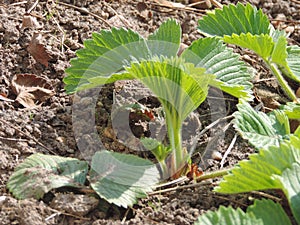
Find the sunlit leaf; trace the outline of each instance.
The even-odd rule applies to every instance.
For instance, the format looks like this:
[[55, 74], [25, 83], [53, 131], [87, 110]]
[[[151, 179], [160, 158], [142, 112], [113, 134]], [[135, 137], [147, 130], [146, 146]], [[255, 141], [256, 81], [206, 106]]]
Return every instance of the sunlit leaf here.
[[274, 43], [272, 37], [267, 34], [254, 35], [250, 33], [246, 33], [246, 34], [243, 33], [239, 35], [235, 34], [230, 35], [232, 36], [224, 36], [224, 42], [231, 44], [234, 44], [252, 50], [265, 60], [271, 55], [274, 45]]
[[179, 121], [183, 122], [185, 118], [205, 100], [208, 92], [208, 83], [215, 77], [210, 74], [206, 74], [204, 68], [196, 67], [190, 63], [184, 63], [180, 58], [174, 58], [170, 59], [159, 59], [151, 61], [146, 61], [139, 63], [141, 64], [135, 63], [127, 68], [128, 73], [139, 80], [155, 94], [163, 105], [165, 110], [169, 110], [169, 112], [177, 113]]
[[199, 22], [199, 28], [201, 32], [211, 35], [221, 36], [222, 37], [225, 35], [230, 35], [230, 36], [234, 33], [238, 35], [242, 33], [250, 33], [254, 35], [265, 34], [269, 34], [270, 30], [270, 24], [266, 15], [262, 11], [261, 9], [257, 10], [257, 8], [248, 3], [245, 5], [238, 3], [236, 6], [232, 4], [226, 5], [221, 9], [217, 9], [211, 12], [208, 12]]
[[269, 35], [273, 38], [273, 42], [276, 43], [277, 43], [280, 38], [285, 37], [287, 36], [286, 32], [284, 30], [280, 30], [276, 29], [272, 26], [270, 27], [270, 31]]
[[92, 188], [94, 189], [99, 196], [105, 199], [109, 202], [123, 207], [132, 206], [137, 200], [139, 198], [147, 196], [147, 192], [151, 191], [153, 186], [158, 182], [159, 177], [159, 173], [155, 165], [150, 161], [133, 155], [111, 152], [105, 150], [98, 152], [93, 156], [92, 161], [90, 175], [90, 180]]
[[63, 79], [66, 84], [65, 88], [68, 93], [71, 93], [77, 90], [78, 86], [83, 86], [89, 84], [88, 79], [99, 76], [104, 78], [109, 79], [111, 75], [124, 69], [124, 66], [129, 65], [129, 62], [133, 60], [137, 60], [148, 57], [149, 53], [145, 40], [138, 34], [130, 30], [112, 28], [112, 31], [103, 30], [99, 33], [93, 33], [93, 39], [84, 42], [85, 48], [81, 49], [76, 52], [77, 58], [71, 60], [71, 66], [65, 72], [69, 75]]
[[278, 146], [281, 141], [288, 138], [290, 132], [289, 125], [288, 117], [281, 111], [274, 111], [268, 115], [262, 112], [256, 111], [247, 103], [245, 101], [241, 101], [238, 105], [238, 111], [234, 113], [234, 126], [239, 132], [243, 138], [248, 140], [251, 144], [257, 148], [257, 149], [274, 145]]
[[37, 199], [43, 198], [44, 194], [55, 188], [64, 187], [64, 186], [79, 187], [83, 185], [85, 181], [88, 168], [87, 162], [78, 160], [78, 159], [49, 155], [45, 155], [37, 153], [30, 156], [23, 161], [15, 170], [15, 171], [10, 178], [7, 185], [9, 189], [13, 194], [17, 198], [21, 199], [33, 197]]
[[234, 210], [231, 206], [227, 207], [222, 206], [215, 212], [209, 211], [199, 217], [195, 224], [196, 225], [224, 225], [222, 224], [231, 225], [273, 225], [275, 220], [277, 224], [283, 224], [290, 225], [291, 223], [288, 217], [283, 209], [280, 204], [274, 202], [270, 200], [263, 199], [261, 200], [255, 200], [254, 204], [247, 208], [247, 213], [243, 212], [240, 208]]
[[[283, 188], [284, 191], [288, 199], [294, 216], [299, 224], [300, 224], [300, 165], [299, 161], [296, 163], [292, 164], [291, 168], [286, 168], [288, 169], [284, 170], [281, 176], [274, 176], [281, 181]], [[299, 147], [297, 151], [300, 151]]]
[[224, 45], [220, 39], [216, 38], [203, 38], [195, 41], [182, 53], [182, 57], [188, 62], [194, 63], [196, 67], [202, 67], [206, 69], [208, 74], [209, 73], [216, 75], [217, 80], [210, 84], [216, 86], [228, 93], [236, 97], [240, 98], [244, 98], [248, 100], [252, 99], [252, 90], [251, 92], [252, 85], [250, 81], [252, 76], [249, 72], [247, 67], [243, 62], [239, 60], [239, 55], [234, 53], [233, 53], [232, 49], [228, 48]]
[[263, 199], [259, 200], [255, 200], [253, 205], [252, 205], [247, 208], [247, 212], [248, 214], [253, 213], [254, 217], [262, 220], [264, 225], [269, 225], [267, 224], [273, 225], [275, 220], [277, 224], [282, 224], [289, 225], [292, 223], [282, 207], [279, 203], [276, 203], [271, 200], [267, 199]]
[[162, 24], [160, 28], [152, 35], [150, 35], [148, 41], [137, 33], [131, 30], [112, 28], [111, 31], [105, 30], [101, 30], [100, 33], [92, 33], [92, 39], [84, 41], [84, 48], [79, 50], [76, 52], [77, 58], [71, 60], [71, 66], [65, 70], [68, 76], [64, 78], [65, 88], [68, 93], [72, 93], [76, 91], [86, 89], [113, 82], [117, 80], [132, 79], [128, 74], [124, 74], [124, 68], [134, 62], [138, 62], [146, 59], [150, 59], [154, 56], [175, 56], [179, 48], [181, 33], [180, 25], [174, 20], [170, 19]]
[[[275, 189], [281, 189], [284, 187], [285, 189], [291, 185], [293, 186], [293, 183], [283, 183], [279, 177], [287, 177], [283, 174], [286, 169], [291, 169], [293, 166], [293, 164], [299, 162], [300, 158], [300, 139], [295, 136], [291, 136], [290, 140], [282, 142], [279, 146], [260, 149], [259, 153], [250, 155], [250, 160], [244, 160], [238, 163], [238, 165], [232, 169], [230, 174], [225, 176], [224, 177], [219, 186], [214, 189], [218, 192], [225, 193], [236, 193], [247, 192], [256, 190]], [[295, 176], [291, 182], [296, 182], [295, 185], [297, 185], [297, 178]]]
[[286, 104], [281, 106], [281, 110], [285, 111], [283, 112], [289, 117], [287, 118], [294, 119], [300, 119], [300, 103], [289, 102], [287, 103]]
[[141, 142], [146, 149], [152, 152], [152, 153], [159, 162], [165, 160], [168, 155], [172, 152], [172, 148], [168, 147], [170, 146], [165, 146], [164, 144], [157, 140], [152, 138], [148, 138], [146, 137], [141, 139]]
[[179, 23], [172, 19], [171, 19], [166, 22], [161, 24], [161, 25], [153, 34], [149, 35], [147, 43], [151, 52], [152, 52], [152, 55], [161, 56], [171, 57], [176, 55], [177, 51], [178, 51], [181, 40], [181, 28]]
[[280, 36], [274, 46], [274, 48], [271, 57], [272, 62], [273, 62], [279, 65], [286, 67], [287, 65], [287, 56], [288, 56], [286, 48], [287, 48], [287, 40], [285, 36]]
[[288, 53], [287, 59], [287, 63], [290, 70], [285, 74], [288, 76], [292, 79], [298, 82], [300, 82], [300, 47], [294, 45], [292, 46], [287, 47], [287, 55]]
[[195, 223], [195, 225], [220, 225], [224, 224], [229, 225], [259, 225], [263, 225], [262, 221], [258, 219], [257, 219], [252, 215], [247, 214], [244, 212], [239, 208], [235, 210], [231, 206], [227, 207], [221, 206], [220, 207], [216, 212], [210, 211], [206, 212], [205, 214], [201, 215]]

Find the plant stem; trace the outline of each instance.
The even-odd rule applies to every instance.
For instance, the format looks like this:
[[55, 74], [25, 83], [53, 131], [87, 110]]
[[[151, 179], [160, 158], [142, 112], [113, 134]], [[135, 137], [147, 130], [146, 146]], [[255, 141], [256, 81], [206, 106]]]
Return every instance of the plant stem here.
[[280, 85], [283, 89], [284, 91], [287, 95], [292, 101], [296, 101], [297, 103], [297, 97], [294, 92], [288, 84], [286, 80], [283, 77], [280, 71], [275, 63], [271, 63], [267, 62], [267, 65], [269, 65], [270, 69], [277, 79]]
[[170, 140], [170, 144], [172, 148], [171, 168], [169, 168], [169, 175], [174, 175], [183, 165], [184, 156], [184, 152], [182, 146], [182, 142], [181, 121], [176, 111], [172, 113], [173, 112], [168, 111], [167, 113], [166, 111], [166, 118], [168, 134]]
[[183, 156], [182, 141], [181, 125], [176, 124], [176, 128], [174, 130], [174, 141], [175, 159], [175, 168], [178, 169], [179, 169], [182, 163]]
[[168, 168], [166, 164], [165, 160], [161, 160], [163, 161], [159, 161], [159, 164], [162, 172], [161, 176], [163, 177], [161, 177], [162, 179], [169, 178], [165, 176], [168, 174]]
[[196, 178], [195, 180], [198, 182], [205, 180], [214, 178], [226, 175], [230, 172], [232, 168], [228, 168], [230, 169], [225, 169], [217, 171], [212, 171], [214, 172], [207, 173], [201, 176]]
[[[197, 183], [187, 185], [179, 186], [178, 185], [174, 187], [164, 189], [147, 193], [150, 195], [159, 194], [163, 193], [180, 189], [193, 188], [193, 187], [202, 186], [206, 184], [211, 184], [211, 182], [208, 182], [206, 183], [202, 181], [209, 179], [223, 176], [228, 174], [228, 172], [232, 169], [228, 168], [230, 169], [225, 169], [208, 173], [201, 176], [195, 179], [195, 180]], [[160, 185], [159, 188], [165, 187], [164, 186], [164, 185]], [[166, 186], [171, 185], [167, 183]], [[189, 180], [186, 176], [185, 178], [188, 180]], [[181, 182], [183, 181], [181, 178]]]

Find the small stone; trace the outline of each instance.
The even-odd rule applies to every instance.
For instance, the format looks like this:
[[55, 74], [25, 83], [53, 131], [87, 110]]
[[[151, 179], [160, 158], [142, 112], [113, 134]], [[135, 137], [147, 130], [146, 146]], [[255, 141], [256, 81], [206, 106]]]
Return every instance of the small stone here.
[[66, 151], [69, 153], [73, 154], [75, 151], [75, 150], [70, 148], [66, 148]]
[[0, 205], [2, 205], [5, 200], [6, 200], [7, 196], [0, 196]]
[[14, 136], [15, 134], [15, 129], [14, 129], [10, 127], [6, 127], [5, 132], [6, 134], [10, 136]]
[[212, 159], [216, 160], [221, 161], [223, 157], [222, 158], [222, 154], [218, 151], [214, 150], [212, 153], [211, 158], [212, 156]]
[[34, 132], [33, 131], [33, 127], [29, 125], [25, 125], [26, 130], [30, 133]]
[[113, 129], [108, 127], [106, 127], [103, 132], [103, 136], [104, 136], [111, 139], [115, 139], [115, 135]]
[[66, 139], [67, 138], [63, 137], [60, 136], [56, 138], [57, 141], [63, 144], [66, 144]]
[[288, 35], [288, 36], [294, 32], [295, 30], [295, 26], [288, 26], [284, 29], [285, 31]]

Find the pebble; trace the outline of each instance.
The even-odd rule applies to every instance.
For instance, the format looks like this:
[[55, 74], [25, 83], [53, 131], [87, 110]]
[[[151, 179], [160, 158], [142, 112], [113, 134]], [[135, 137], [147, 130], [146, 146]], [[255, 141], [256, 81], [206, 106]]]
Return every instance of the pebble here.
[[115, 137], [113, 129], [109, 127], [106, 127], [103, 132], [103, 136], [104, 136], [111, 139], [115, 139]]
[[25, 129], [30, 133], [33, 133], [33, 127], [30, 125], [25, 125]]
[[0, 207], [2, 205], [5, 200], [6, 200], [7, 196], [0, 196]]
[[14, 129], [10, 127], [6, 127], [5, 129], [5, 133], [10, 136], [14, 136], [15, 134], [15, 129]]
[[218, 151], [214, 150], [212, 153], [211, 158], [212, 156], [212, 159], [219, 161], [221, 161], [223, 157], [221, 153]]

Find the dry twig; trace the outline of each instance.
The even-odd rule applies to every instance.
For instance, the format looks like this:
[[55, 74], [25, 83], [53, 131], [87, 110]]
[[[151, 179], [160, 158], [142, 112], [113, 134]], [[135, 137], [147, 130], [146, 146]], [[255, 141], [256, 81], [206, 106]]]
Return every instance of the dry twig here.
[[234, 145], [236, 141], [238, 135], [236, 134], [238, 133], [236, 133], [233, 138], [228, 148], [224, 154], [220, 164], [220, 168], [222, 169], [224, 165], [225, 161], [227, 157]]
[[26, 4], [27, 2], [28, 1], [24, 1], [20, 2], [16, 2], [8, 5], [11, 6], [18, 6], [16, 5]]
[[206, 10], [203, 10], [190, 7], [184, 5], [179, 3], [175, 4], [171, 2], [163, 0], [155, 0], [151, 2], [151, 4], [162, 7], [171, 9], [172, 10], [179, 10], [183, 11], [192, 12], [196, 14], [201, 15], [201, 16], [205, 14]]
[[56, 212], [45, 219], [46, 221], [46, 219], [48, 220], [54, 217], [54, 216], [62, 214], [68, 216], [76, 218], [76, 219], [85, 220], [87, 221], [91, 219], [89, 218], [87, 218], [83, 217], [68, 213], [61, 211], [51, 208], [49, 209], [54, 212]]
[[277, 202], [281, 202], [282, 200], [282, 199], [272, 195], [268, 194], [264, 192], [258, 191], [251, 191], [251, 193], [262, 196], [262, 197], [270, 199]]
[[30, 14], [32, 10], [36, 7], [39, 2], [39, 0], [36, 0], [32, 5], [26, 12], [28, 14]]
[[12, 138], [2, 137], [0, 135], [0, 140], [12, 141], [21, 142], [26, 142], [29, 140], [23, 139]]
[[[233, 117], [233, 115], [229, 115], [231, 116], [227, 116], [219, 119], [213, 122], [202, 130], [201, 131], [198, 135], [197, 133], [197, 135], [194, 140], [195, 140], [190, 149], [191, 149], [190, 152], [193, 152], [197, 145], [198, 141], [199, 138], [205, 133], [213, 127], [219, 123], [228, 119], [234, 118]], [[227, 129], [229, 128], [226, 126], [224, 126], [228, 128], [225, 129]], [[223, 131], [224, 133], [224, 130]]]
[[213, 183], [209, 181], [204, 182], [191, 184], [180, 186], [173, 187], [169, 188], [156, 191], [154, 191], [147, 194], [149, 195], [161, 194], [164, 193], [174, 191], [190, 188], [193, 188], [206, 185], [210, 185]]

